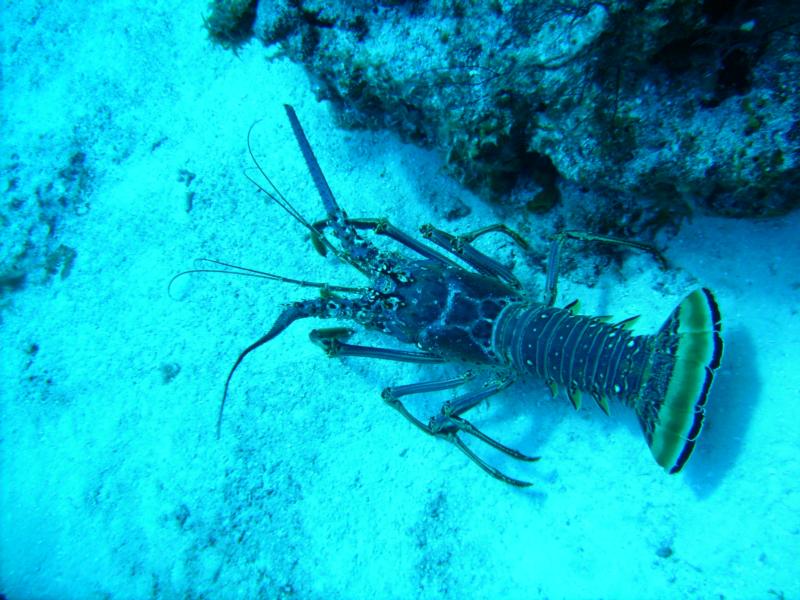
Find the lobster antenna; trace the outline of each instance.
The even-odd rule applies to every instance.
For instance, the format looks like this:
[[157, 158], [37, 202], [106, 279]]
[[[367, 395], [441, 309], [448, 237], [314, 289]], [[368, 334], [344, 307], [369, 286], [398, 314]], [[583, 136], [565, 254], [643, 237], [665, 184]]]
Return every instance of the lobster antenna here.
[[220, 438], [222, 419], [229, 388], [232, 377], [243, 360], [247, 355], [272, 339], [282, 332], [292, 323], [296, 320], [305, 316], [300, 308], [296, 305], [288, 305], [278, 317], [269, 331], [263, 336], [240, 353], [235, 363], [231, 369], [226, 380], [222, 399], [219, 407], [216, 425], [216, 438]]
[[284, 108], [288, 117], [296, 140], [306, 163], [307, 168], [314, 182], [316, 188], [322, 200], [327, 213], [331, 218], [336, 219], [343, 216], [343, 212], [336, 200], [330, 188], [308, 140], [292, 106], [285, 104]]

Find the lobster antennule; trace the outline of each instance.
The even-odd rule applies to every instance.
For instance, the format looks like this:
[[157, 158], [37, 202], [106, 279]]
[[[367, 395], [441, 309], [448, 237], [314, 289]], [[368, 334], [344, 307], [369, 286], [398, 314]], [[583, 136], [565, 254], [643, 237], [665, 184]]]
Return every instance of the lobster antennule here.
[[678, 473], [691, 455], [703, 424], [705, 404], [716, 370], [720, 365], [723, 349], [720, 311], [711, 290], [700, 288], [689, 294], [675, 309], [655, 336], [650, 368], [634, 401], [634, 407], [651, 451], [657, 463], [670, 473]]
[[206, 264], [216, 265], [223, 268], [213, 268], [199, 267], [180, 272], [173, 276], [166, 288], [171, 297], [171, 288], [176, 280], [187, 275], [199, 273], [209, 273], [250, 277], [280, 282], [301, 287], [319, 288], [323, 293], [336, 292], [365, 293], [365, 289], [291, 278], [222, 261], [206, 258], [197, 258], [195, 264]]
[[[253, 150], [251, 139], [254, 127], [261, 121], [256, 121], [250, 125], [247, 135], [247, 149], [255, 168], [267, 184], [267, 188], [246, 172], [244, 174], [247, 179], [261, 192], [265, 194], [269, 199], [280, 207], [299, 223], [309, 231], [313, 243], [346, 260], [340, 251], [336, 248], [319, 232], [315, 226], [308, 222], [275, 185], [260, 163]], [[332, 194], [328, 187], [328, 193], [332, 199]], [[324, 180], [317, 164], [320, 177]], [[318, 248], [321, 254], [325, 254]]]

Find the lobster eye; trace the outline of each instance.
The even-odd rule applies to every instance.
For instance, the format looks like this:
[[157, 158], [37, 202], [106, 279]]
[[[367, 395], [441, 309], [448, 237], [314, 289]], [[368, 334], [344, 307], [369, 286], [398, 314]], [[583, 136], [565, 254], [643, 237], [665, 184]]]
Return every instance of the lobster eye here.
[[389, 277], [385, 275], [381, 274], [375, 279], [374, 284], [374, 289], [383, 294], [388, 294], [392, 292], [396, 289], [396, 283]]

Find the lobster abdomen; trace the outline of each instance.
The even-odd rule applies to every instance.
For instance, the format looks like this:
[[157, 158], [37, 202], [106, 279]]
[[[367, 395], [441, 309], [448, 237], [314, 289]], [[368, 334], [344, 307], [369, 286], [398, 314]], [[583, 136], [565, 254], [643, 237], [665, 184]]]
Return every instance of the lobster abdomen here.
[[562, 384], [576, 409], [580, 406], [580, 392], [589, 392], [604, 411], [608, 414], [608, 398], [616, 397], [635, 410], [654, 458], [667, 472], [676, 473], [681, 469], [691, 454], [703, 423], [705, 402], [722, 355], [721, 318], [715, 298], [709, 290], [702, 288], [690, 293], [670, 315], [655, 335], [634, 335], [625, 328], [626, 320], [613, 326], [600, 318], [576, 315], [570, 309], [549, 307], [543, 304], [517, 303], [508, 306], [497, 321], [493, 337], [493, 348], [519, 371], [536, 375], [551, 385]]
[[565, 386], [568, 395], [577, 409], [580, 405], [580, 392], [589, 392], [607, 413], [607, 398], [617, 397], [627, 403], [637, 394], [649, 356], [652, 336], [635, 336], [622, 326], [608, 324], [603, 319], [575, 314], [570, 309], [549, 307], [541, 304], [519, 304], [508, 308], [501, 318], [495, 331], [495, 349], [506, 357], [519, 372], [532, 374], [542, 379], [550, 385], [557, 384]]

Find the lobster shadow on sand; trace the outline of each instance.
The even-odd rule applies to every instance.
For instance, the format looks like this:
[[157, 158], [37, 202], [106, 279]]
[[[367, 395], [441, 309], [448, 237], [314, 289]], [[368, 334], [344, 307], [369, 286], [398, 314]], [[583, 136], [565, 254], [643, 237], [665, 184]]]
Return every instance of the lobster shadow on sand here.
[[689, 464], [684, 476], [700, 498], [705, 498], [713, 494], [735, 464], [742, 449], [750, 422], [759, 402], [762, 380], [753, 360], [756, 350], [751, 334], [742, 327], [725, 331], [726, 344], [722, 367], [710, 395], [710, 400], [706, 408], [707, 418], [701, 441], [698, 445], [694, 461]]

